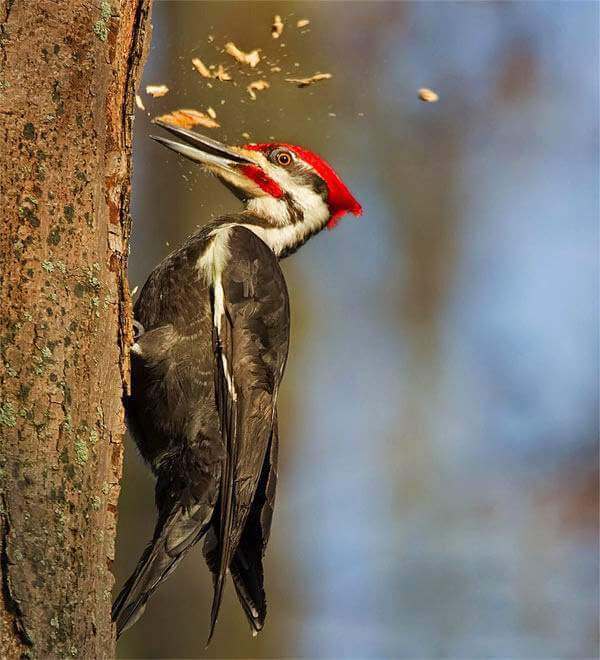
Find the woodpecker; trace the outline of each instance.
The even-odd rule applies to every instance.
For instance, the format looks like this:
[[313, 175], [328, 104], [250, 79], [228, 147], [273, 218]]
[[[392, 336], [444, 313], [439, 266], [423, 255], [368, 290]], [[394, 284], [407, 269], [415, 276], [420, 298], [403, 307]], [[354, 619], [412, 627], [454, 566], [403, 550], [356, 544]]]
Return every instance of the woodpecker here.
[[181, 141], [152, 136], [157, 142], [200, 165], [205, 172], [217, 176], [243, 203], [243, 210], [203, 226], [157, 266], [144, 285], [133, 309], [137, 336], [131, 350], [131, 393], [126, 402], [127, 423], [141, 454], [156, 477], [155, 499], [158, 515], [153, 537], [113, 605], [112, 615], [119, 635], [140, 617], [150, 596], [193, 546], [203, 539], [203, 554], [214, 581], [208, 643], [213, 635], [228, 572], [254, 635], [262, 629], [267, 612], [262, 561], [270, 533], [277, 475], [278, 435], [276, 401], [288, 354], [290, 319], [288, 292], [279, 262], [326, 227], [332, 228], [345, 213], [361, 214], [362, 208], [330, 165], [310, 150], [284, 143], [252, 144], [232, 148], [192, 131], [156, 121]]

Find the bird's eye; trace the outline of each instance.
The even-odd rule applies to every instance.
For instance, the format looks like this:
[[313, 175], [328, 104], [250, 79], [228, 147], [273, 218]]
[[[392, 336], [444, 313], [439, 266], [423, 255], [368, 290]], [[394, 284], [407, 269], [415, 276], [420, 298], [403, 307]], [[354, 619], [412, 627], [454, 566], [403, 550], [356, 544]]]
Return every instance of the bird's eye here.
[[275, 157], [276, 163], [283, 166], [287, 166], [291, 164], [292, 160], [292, 155], [287, 151], [279, 151]]

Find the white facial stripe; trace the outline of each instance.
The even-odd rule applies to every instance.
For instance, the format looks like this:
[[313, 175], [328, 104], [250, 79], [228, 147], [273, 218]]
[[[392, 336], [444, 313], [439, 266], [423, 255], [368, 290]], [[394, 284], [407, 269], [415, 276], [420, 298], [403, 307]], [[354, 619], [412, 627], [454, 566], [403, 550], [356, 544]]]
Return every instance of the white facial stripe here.
[[269, 195], [251, 198], [246, 205], [247, 209], [260, 217], [267, 219], [270, 222], [274, 221], [278, 226], [285, 226], [291, 222], [290, 213], [288, 204], [285, 200], [275, 198]]

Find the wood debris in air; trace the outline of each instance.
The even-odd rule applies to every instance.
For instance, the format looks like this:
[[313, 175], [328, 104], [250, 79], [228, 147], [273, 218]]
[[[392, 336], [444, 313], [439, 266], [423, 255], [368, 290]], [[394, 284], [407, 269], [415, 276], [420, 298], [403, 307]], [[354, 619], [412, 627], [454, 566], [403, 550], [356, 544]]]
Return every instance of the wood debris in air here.
[[282, 20], [280, 15], [275, 15], [272, 26], [271, 31], [272, 36], [274, 39], [278, 39], [282, 33], [284, 28], [284, 24]]
[[[219, 52], [234, 58], [243, 67], [237, 68], [234, 74], [229, 73], [223, 64], [206, 64], [200, 57], [193, 57], [191, 61], [193, 68], [201, 77], [206, 79], [206, 87], [213, 89], [213, 81], [227, 82], [231, 80], [234, 87], [238, 87], [238, 82], [233, 79], [233, 75], [251, 77], [265, 75], [260, 68], [255, 72], [244, 70], [244, 66], [254, 70], [262, 61], [266, 66], [266, 70], [274, 74], [294, 75], [289, 65], [283, 69], [280, 61], [266, 59], [260, 48], [246, 52], [242, 50], [233, 42], [229, 40]], [[213, 107], [208, 107], [204, 113], [193, 109], [178, 109], [155, 118], [169, 124], [188, 129], [200, 126], [207, 128], [218, 128], [217, 115]], [[316, 72], [313, 76], [284, 78], [285, 82], [292, 83], [301, 89], [333, 77], [331, 73]], [[249, 83], [245, 88], [252, 101], [257, 100], [257, 93], [270, 88], [271, 84], [267, 79], [261, 78]], [[280, 39], [286, 24], [280, 15], [274, 15], [271, 27], [272, 39]], [[167, 85], [147, 85], [146, 93], [156, 98], [163, 96], [169, 92]], [[306, 28], [311, 22], [307, 19], [300, 19], [295, 22], [297, 29]], [[143, 110], [143, 103], [140, 97], [136, 96], [136, 104]], [[214, 43], [214, 37], [209, 34], [208, 43]], [[294, 66], [298, 68], [301, 64], [294, 61]], [[329, 117], [336, 117], [335, 113], [330, 112]], [[284, 47], [285, 43], [281, 42], [279, 46]], [[423, 90], [419, 91], [421, 99]], [[226, 102], [222, 98], [221, 105]], [[242, 98], [241, 103], [246, 103]], [[284, 52], [283, 57], [288, 55]], [[425, 90], [433, 94], [430, 90]]]
[[418, 96], [421, 101], [429, 103], [436, 103], [439, 99], [439, 95], [434, 91], [428, 88], [420, 88], [418, 92]]
[[247, 53], [242, 51], [232, 42], [228, 42], [225, 46], [225, 52], [242, 64], [246, 64], [253, 68], [259, 63], [260, 59], [259, 49], [255, 49]]
[[300, 88], [306, 87], [320, 81], [332, 78], [332, 74], [328, 73], [317, 73], [312, 76], [304, 78], [286, 78], [285, 81], [295, 84]]
[[169, 92], [169, 88], [164, 84], [162, 85], [147, 85], [145, 89], [147, 94], [155, 98], [159, 98], [165, 96]]
[[156, 117], [155, 120], [159, 120], [172, 125], [188, 129], [190, 129], [196, 126], [201, 126], [207, 128], [217, 128], [221, 126], [215, 119], [204, 113], [193, 109], [179, 109], [163, 115]]
[[145, 111], [145, 107], [142, 98], [139, 96], [141, 95], [136, 94], [135, 97], [135, 103], [138, 109]]
[[231, 81], [232, 79], [231, 75], [224, 69], [223, 65], [219, 64], [213, 75], [214, 78], [220, 81]]
[[192, 59], [192, 64], [197, 72], [204, 78], [211, 78], [213, 77], [210, 70], [206, 66], [201, 59], [196, 57]]
[[[227, 72], [221, 63], [217, 66], [211, 64], [208, 68], [199, 58], [192, 58], [192, 64], [195, 69], [203, 78], [216, 79], [220, 81], [231, 81], [232, 79], [231, 75]], [[207, 83], [208, 87], [212, 87], [211, 83]]]
[[250, 96], [252, 100], [256, 100], [257, 97], [255, 91], [262, 91], [269, 88], [270, 84], [265, 80], [259, 80], [252, 82], [248, 85], [246, 89]]

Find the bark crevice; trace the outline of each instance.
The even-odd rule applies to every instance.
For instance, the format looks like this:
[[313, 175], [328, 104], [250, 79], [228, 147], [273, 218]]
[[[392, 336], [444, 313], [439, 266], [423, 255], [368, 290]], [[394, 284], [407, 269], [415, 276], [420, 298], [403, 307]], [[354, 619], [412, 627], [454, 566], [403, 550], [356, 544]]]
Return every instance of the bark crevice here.
[[11, 562], [9, 558], [9, 538], [11, 530], [10, 516], [8, 504], [4, 493], [0, 493], [0, 569], [2, 580], [2, 594], [5, 613], [5, 620], [12, 617], [12, 627], [13, 631], [19, 638], [22, 644], [32, 647], [33, 641], [27, 631], [25, 624], [23, 615], [18, 598], [14, 594], [10, 573]]

